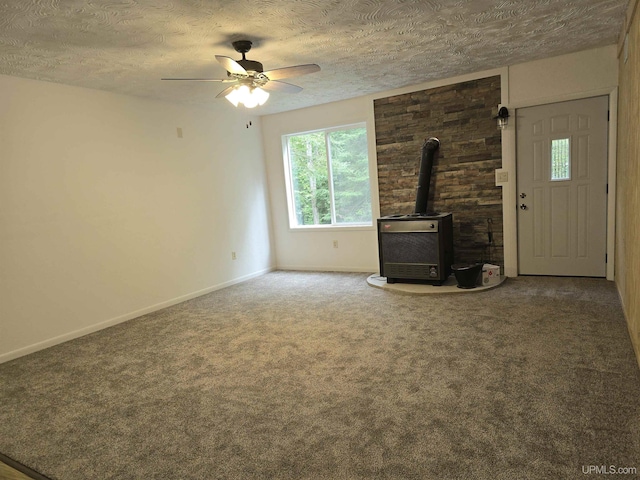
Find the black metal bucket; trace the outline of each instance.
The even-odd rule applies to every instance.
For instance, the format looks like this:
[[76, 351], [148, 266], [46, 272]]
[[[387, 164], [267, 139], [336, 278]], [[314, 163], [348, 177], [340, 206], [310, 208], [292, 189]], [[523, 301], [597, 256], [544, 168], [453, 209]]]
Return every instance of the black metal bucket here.
[[455, 264], [450, 267], [453, 272], [458, 283], [458, 288], [469, 289], [475, 288], [477, 285], [479, 276], [481, 275], [483, 264], [481, 263], [476, 263], [472, 264]]

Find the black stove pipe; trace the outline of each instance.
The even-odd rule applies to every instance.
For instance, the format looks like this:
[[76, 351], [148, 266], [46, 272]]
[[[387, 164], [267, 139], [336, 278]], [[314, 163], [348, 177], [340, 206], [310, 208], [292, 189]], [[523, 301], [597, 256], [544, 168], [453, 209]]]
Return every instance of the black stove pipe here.
[[427, 206], [431, 177], [434, 160], [437, 156], [440, 143], [438, 139], [433, 136], [425, 141], [422, 147], [422, 151], [416, 197], [415, 214], [422, 215], [427, 214]]

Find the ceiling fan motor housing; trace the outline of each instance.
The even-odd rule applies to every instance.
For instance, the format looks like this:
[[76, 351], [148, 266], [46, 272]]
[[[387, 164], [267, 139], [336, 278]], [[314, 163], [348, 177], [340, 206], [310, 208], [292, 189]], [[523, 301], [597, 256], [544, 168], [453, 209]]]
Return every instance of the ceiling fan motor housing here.
[[240, 40], [232, 42], [232, 45], [236, 51], [244, 55], [244, 54], [250, 50], [252, 46], [252, 42], [248, 40]]
[[261, 62], [244, 59], [240, 59], [242, 60], [237, 60], [238, 65], [239, 64], [248, 72], [255, 71], [253, 72], [262, 73], [263, 71], [263, 66]]
[[261, 73], [264, 71], [262, 63], [246, 59], [245, 54], [250, 50], [252, 46], [252, 42], [248, 40], [240, 40], [232, 42], [232, 45], [236, 51], [242, 54], [242, 59], [236, 62], [243, 67], [247, 72], [252, 72]]

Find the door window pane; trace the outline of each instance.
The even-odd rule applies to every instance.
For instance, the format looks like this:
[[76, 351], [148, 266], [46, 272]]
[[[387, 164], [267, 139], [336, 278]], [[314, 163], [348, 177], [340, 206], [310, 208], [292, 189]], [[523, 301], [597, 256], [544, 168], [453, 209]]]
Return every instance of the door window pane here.
[[570, 138], [564, 138], [562, 139], [554, 139], [551, 143], [551, 180], [553, 181], [570, 180], [571, 175], [570, 174], [571, 169], [570, 160]]

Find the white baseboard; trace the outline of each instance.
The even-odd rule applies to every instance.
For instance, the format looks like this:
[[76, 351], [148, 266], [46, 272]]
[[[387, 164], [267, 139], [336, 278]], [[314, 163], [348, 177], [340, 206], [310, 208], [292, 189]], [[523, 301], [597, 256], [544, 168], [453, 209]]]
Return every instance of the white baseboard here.
[[194, 292], [187, 294], [150, 306], [92, 325], [39, 342], [0, 355], [0, 363], [2, 363], [51, 347], [118, 324], [183, 302], [257, 277], [265, 274], [276, 269], [271, 267], [216, 285]]
[[372, 268], [356, 267], [332, 266], [311, 266], [289, 265], [278, 265], [276, 270], [291, 271], [307, 271], [330, 272], [342, 272], [365, 273], [371, 273], [378, 272], [379, 268], [377, 266]]
[[504, 275], [507, 277], [511, 277], [513, 278], [518, 276], [518, 269], [513, 267], [506, 267], [505, 265], [504, 270]]

